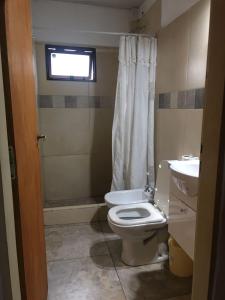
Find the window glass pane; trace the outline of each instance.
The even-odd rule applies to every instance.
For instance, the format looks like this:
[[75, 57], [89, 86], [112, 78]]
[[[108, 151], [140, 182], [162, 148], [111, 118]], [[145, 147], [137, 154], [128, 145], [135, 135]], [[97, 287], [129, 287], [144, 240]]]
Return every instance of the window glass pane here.
[[51, 74], [57, 76], [70, 76], [85, 77], [89, 77], [90, 57], [89, 55], [70, 54], [60, 53], [51, 53]]

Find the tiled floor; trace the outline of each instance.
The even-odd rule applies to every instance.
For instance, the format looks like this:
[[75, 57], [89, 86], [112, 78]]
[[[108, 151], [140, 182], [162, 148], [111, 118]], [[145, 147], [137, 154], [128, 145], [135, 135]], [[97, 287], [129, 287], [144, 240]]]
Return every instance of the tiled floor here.
[[48, 263], [49, 291], [49, 300], [190, 300], [190, 296], [186, 296], [191, 292], [191, 279], [180, 279], [173, 276], [163, 264], [155, 264], [139, 267], [129, 267], [123, 264], [120, 259], [121, 241], [118, 236], [112, 233], [110, 229], [106, 223], [94, 223], [92, 224], [83, 224], [50, 226], [46, 227], [46, 243]]

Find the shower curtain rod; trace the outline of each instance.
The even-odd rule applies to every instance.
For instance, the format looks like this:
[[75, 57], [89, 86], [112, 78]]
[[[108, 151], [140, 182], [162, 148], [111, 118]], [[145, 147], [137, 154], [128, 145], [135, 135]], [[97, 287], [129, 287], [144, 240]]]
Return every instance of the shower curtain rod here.
[[[39, 26], [38, 27], [34, 26], [33, 30], [39, 30], [44, 31], [42, 30], [51, 31], [55, 31], [59, 32], [60, 30], [68, 32], [90, 34], [97, 34], [117, 36], [124, 36], [122, 35], [129, 36], [137, 36], [150, 37], [154, 37], [154, 35], [152, 34], [140, 34], [136, 33], [122, 32], [113, 32], [95, 31], [77, 30], [70, 29], [66, 28], [57, 29], [55, 28], [51, 28]], [[35, 34], [34, 35], [35, 37]]]
[[153, 35], [151, 34], [145, 34], [139, 33], [141, 34], [136, 33], [122, 32], [109, 32], [93, 31], [80, 31], [80, 32], [99, 34], [111, 35], [122, 36], [122, 35], [129, 36], [140, 36], [149, 37], [153, 37]]

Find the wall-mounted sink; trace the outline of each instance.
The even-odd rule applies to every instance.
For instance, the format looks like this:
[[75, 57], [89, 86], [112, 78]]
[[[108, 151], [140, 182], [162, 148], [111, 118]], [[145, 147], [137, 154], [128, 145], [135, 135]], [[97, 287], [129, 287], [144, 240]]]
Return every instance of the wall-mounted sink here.
[[168, 227], [169, 232], [190, 257], [194, 260], [194, 252], [195, 232], [196, 220], [197, 200], [198, 194], [199, 164], [200, 166], [199, 160], [190, 160], [186, 161], [172, 161], [170, 167], [171, 171], [170, 190], [169, 213], [169, 222], [168, 220], [169, 228]]
[[179, 161], [174, 161], [170, 166], [171, 170], [182, 175], [184, 175], [188, 177], [198, 178], [199, 176], [199, 167], [200, 163], [199, 160], [195, 159], [197, 160]]
[[171, 192], [179, 199], [183, 201], [187, 204], [193, 209], [196, 210], [197, 206], [198, 185], [199, 173], [199, 168], [200, 164], [199, 160], [190, 160], [186, 161], [175, 161], [170, 165], [171, 173]]

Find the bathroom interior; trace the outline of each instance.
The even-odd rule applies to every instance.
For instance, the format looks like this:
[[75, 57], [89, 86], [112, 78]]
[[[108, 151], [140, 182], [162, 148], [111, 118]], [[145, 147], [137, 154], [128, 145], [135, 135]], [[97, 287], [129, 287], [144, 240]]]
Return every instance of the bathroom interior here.
[[[128, 1], [98, 0], [32, 0], [33, 51], [36, 79], [38, 122], [40, 141], [41, 168], [48, 271], [49, 300], [70, 300], [74, 299], [109, 300], [187, 300], [191, 298], [198, 186], [198, 177], [207, 57], [210, 11], [210, 0], [132, 0]], [[72, 67], [63, 68], [68, 56], [72, 57], [76, 51], [81, 51], [78, 60], [82, 61], [81, 55], [88, 57], [90, 65], [80, 64], [80, 69], [88, 67], [88, 76], [80, 77], [72, 73]], [[53, 64], [58, 54], [62, 57], [55, 74]]]

